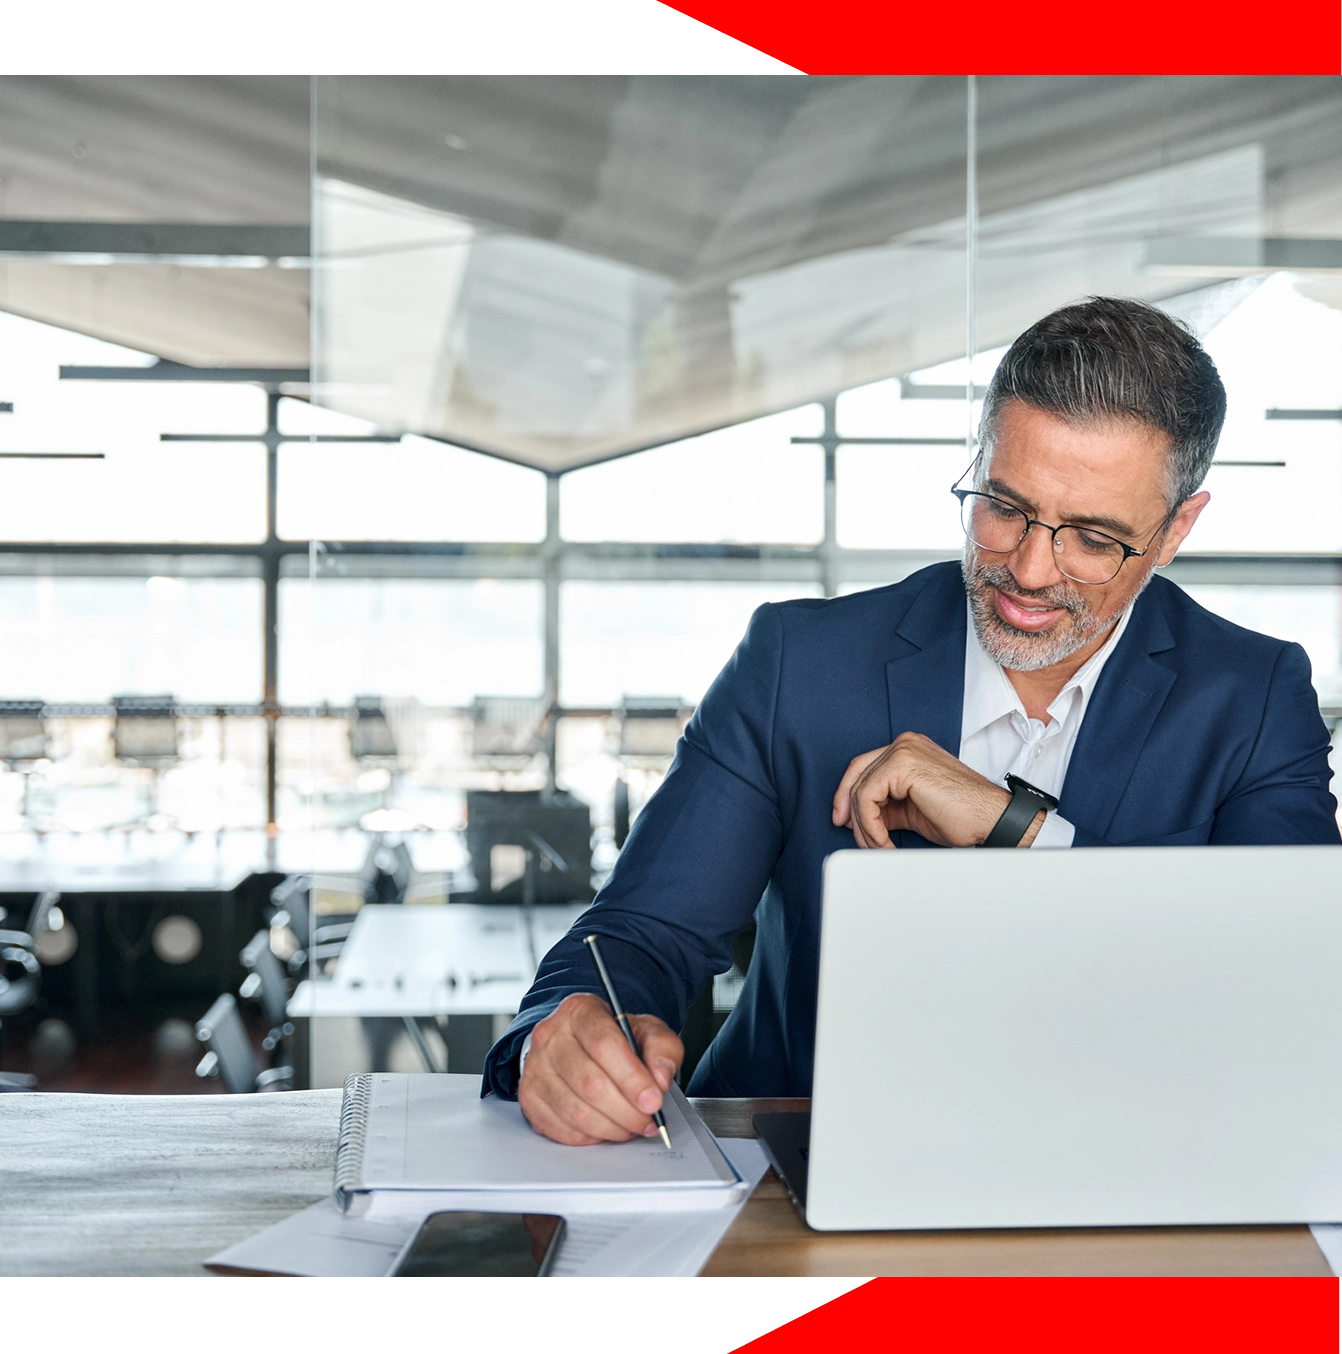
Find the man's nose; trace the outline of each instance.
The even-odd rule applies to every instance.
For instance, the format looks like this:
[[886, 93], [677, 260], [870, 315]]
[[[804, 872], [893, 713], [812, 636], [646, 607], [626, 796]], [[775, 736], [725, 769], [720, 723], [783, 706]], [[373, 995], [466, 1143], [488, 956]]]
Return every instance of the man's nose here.
[[1056, 585], [1063, 577], [1057, 565], [1052, 534], [1043, 527], [1033, 526], [1009, 559], [1011, 572], [1022, 587], [1033, 590]]

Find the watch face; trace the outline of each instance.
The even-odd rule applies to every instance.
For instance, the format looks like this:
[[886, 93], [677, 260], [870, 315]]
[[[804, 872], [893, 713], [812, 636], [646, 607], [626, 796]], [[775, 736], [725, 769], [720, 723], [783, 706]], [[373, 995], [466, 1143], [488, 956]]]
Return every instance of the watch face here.
[[1014, 774], [1008, 774], [1006, 778], [1007, 785], [1014, 793], [1023, 792], [1033, 795], [1052, 809], [1056, 809], [1059, 802], [1054, 796], [1050, 795]]

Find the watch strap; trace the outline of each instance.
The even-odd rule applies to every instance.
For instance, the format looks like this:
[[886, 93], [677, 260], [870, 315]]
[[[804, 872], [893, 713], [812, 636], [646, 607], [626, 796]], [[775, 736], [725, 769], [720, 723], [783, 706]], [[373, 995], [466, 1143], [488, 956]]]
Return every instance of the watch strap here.
[[984, 847], [1016, 848], [1040, 810], [1056, 810], [1059, 804], [1058, 799], [1017, 776], [1010, 774], [1006, 778], [1006, 786], [1012, 793], [1012, 798], [990, 833], [980, 845]]

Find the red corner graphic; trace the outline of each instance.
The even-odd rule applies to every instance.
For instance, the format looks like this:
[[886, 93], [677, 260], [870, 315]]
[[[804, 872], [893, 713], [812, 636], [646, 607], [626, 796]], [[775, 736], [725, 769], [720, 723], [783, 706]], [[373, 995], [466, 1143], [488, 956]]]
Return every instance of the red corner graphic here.
[[809, 74], [1154, 75], [1336, 75], [1342, 72], [1342, 9], [1337, 0], [1295, 0], [1287, 12], [1270, 18], [1260, 6], [1234, 0], [1089, 0], [1035, 0], [1028, 7], [987, 0], [948, 5], [894, 0], [841, 0], [825, 5], [786, 0], [665, 0], [671, 7]]
[[912, 1354], [1112, 1354], [1266, 1354], [1337, 1354], [1339, 1335], [1339, 1291], [1337, 1278], [882, 1278], [870, 1282], [741, 1347], [734, 1354], [819, 1354], [823, 1351], [887, 1351]]

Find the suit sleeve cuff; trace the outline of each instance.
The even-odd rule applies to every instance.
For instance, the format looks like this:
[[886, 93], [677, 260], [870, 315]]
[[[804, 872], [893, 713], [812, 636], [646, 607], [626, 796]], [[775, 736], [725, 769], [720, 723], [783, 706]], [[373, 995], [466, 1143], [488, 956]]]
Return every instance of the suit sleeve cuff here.
[[531, 1030], [536, 1022], [552, 1013], [558, 1001], [532, 1008], [518, 1016], [510, 1030], [494, 1045], [486, 1056], [482, 1081], [482, 1096], [493, 1094], [505, 1099], [515, 1099], [521, 1075], [521, 1064], [531, 1044]]
[[1075, 827], [1055, 812], [1048, 812], [1039, 831], [1029, 849], [1070, 848], [1073, 844], [1075, 833]]

